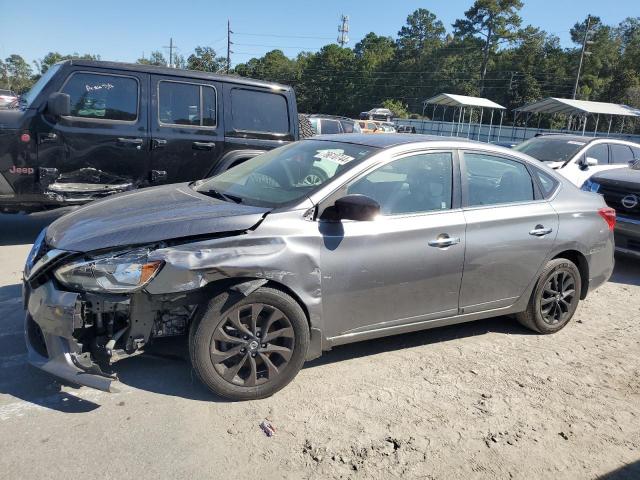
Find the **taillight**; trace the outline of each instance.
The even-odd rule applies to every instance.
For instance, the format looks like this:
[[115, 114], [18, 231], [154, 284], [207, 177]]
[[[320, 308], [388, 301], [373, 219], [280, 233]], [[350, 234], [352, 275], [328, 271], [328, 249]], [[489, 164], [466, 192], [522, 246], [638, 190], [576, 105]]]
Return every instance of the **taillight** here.
[[616, 211], [612, 208], [606, 207], [598, 210], [598, 214], [602, 217], [607, 224], [610, 231], [613, 231], [616, 223]]

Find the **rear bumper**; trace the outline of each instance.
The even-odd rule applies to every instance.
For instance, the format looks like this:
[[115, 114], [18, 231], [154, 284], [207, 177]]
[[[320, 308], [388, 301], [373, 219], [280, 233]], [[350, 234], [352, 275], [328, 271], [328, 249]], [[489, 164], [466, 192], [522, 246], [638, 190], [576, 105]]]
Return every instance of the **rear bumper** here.
[[26, 284], [23, 288], [27, 310], [25, 318], [25, 337], [28, 353], [28, 359], [31, 364], [51, 374], [74, 384], [87, 386], [105, 391], [115, 391], [111, 384], [116, 378], [102, 373], [98, 365], [91, 360], [90, 354], [82, 352], [82, 347], [73, 336], [73, 332], [80, 321], [81, 305], [78, 294], [57, 290], [50, 281], [31, 291]]

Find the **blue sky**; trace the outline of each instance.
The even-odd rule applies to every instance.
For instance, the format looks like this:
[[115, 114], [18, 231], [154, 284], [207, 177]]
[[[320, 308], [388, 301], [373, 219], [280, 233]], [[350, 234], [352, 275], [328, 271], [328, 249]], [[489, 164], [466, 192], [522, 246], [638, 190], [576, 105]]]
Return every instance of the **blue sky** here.
[[[0, 0], [0, 59], [17, 52], [30, 61], [41, 58], [49, 51], [88, 53], [100, 54], [104, 60], [134, 61], [144, 53], [148, 55], [153, 50], [164, 50], [171, 36], [179, 48], [178, 52], [187, 55], [198, 45], [211, 46], [221, 54], [226, 53], [226, 21], [231, 19], [235, 54], [231, 57], [234, 64], [279, 47], [289, 56], [294, 56], [303, 49], [314, 50], [336, 39], [340, 13], [350, 15], [350, 47], [370, 31], [394, 37], [410, 12], [421, 7], [431, 10], [451, 29], [451, 25], [472, 4], [472, 0], [441, 0], [433, 1], [395, 0], [342, 1], [327, 0], [313, 1], [259, 1], [255, 0], [217, 1], [213, 0], [177, 1], [157, 0], [153, 1], [119, 0], [81, 2], [66, 0], [31, 0], [25, 3]], [[640, 16], [640, 3], [636, 0], [524, 0], [525, 6], [521, 13], [525, 23], [540, 27], [559, 36], [564, 46], [570, 46], [569, 30], [574, 23], [589, 13], [600, 16], [606, 24], [616, 24], [628, 16]]]

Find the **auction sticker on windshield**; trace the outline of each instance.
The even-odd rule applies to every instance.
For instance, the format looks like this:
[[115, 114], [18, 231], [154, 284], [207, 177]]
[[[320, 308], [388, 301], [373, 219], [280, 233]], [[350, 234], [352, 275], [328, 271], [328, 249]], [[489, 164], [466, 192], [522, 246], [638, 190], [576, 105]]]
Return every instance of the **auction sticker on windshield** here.
[[325, 150], [319, 150], [317, 154], [313, 157], [323, 160], [328, 160], [338, 164], [343, 165], [355, 159], [353, 157], [345, 154], [343, 149], [327, 149]]

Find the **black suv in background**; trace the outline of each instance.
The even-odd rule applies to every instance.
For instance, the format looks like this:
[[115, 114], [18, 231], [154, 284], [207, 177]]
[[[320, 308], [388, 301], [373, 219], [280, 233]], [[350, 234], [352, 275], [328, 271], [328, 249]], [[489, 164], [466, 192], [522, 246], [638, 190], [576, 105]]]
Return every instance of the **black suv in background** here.
[[106, 195], [156, 184], [181, 182], [204, 178], [284, 143], [299, 139], [299, 127], [295, 95], [291, 87], [251, 79], [144, 65], [78, 60], [70, 60], [54, 64], [21, 99], [19, 109], [0, 111], [0, 211], [27, 211], [72, 204], [81, 204]]
[[616, 225], [614, 230], [616, 251], [640, 258], [640, 160], [636, 160], [630, 168], [624, 168], [602, 171], [595, 174], [582, 185], [583, 190], [600, 193], [608, 205], [616, 210]]

